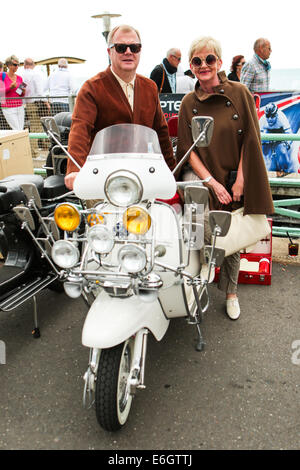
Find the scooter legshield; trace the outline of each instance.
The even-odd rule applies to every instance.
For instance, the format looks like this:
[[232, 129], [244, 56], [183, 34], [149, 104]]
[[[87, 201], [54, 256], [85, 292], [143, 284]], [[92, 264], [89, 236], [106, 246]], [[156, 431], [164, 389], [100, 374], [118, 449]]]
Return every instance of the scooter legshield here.
[[113, 347], [121, 343], [137, 332], [142, 328], [146, 328], [150, 330], [158, 341], [162, 339], [167, 330], [169, 323], [164, 314], [158, 300], [151, 302], [144, 302], [136, 295], [124, 298], [110, 297], [105, 291], [101, 291], [93, 303], [88, 313], [83, 327], [82, 336], [82, 344], [90, 348], [97, 348], [101, 349]]

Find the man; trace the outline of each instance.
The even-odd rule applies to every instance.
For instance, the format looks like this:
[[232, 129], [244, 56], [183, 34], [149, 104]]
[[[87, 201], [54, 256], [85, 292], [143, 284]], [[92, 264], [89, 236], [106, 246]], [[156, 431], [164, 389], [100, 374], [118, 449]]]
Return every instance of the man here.
[[[22, 75], [23, 80], [26, 84], [25, 95], [25, 100], [26, 111], [30, 124], [30, 132], [35, 133], [43, 133], [43, 128], [40, 121], [40, 117], [50, 113], [45, 111], [50, 110], [50, 106], [48, 102], [38, 97], [43, 97], [44, 85], [44, 80], [41, 74], [40, 74], [34, 70], [35, 66], [33, 59], [27, 57], [24, 62], [24, 68]], [[39, 158], [38, 140], [34, 139], [31, 142], [32, 158]], [[33, 97], [32, 99], [28, 97]]]
[[188, 70], [184, 72], [178, 71], [176, 75], [176, 93], [181, 93], [185, 94], [195, 90], [195, 76], [193, 77], [192, 78], [193, 74], [191, 71], [192, 70]]
[[270, 79], [270, 72], [271, 66], [268, 60], [272, 51], [270, 42], [264, 38], [260, 38], [255, 41], [254, 46], [254, 55], [252, 59], [244, 65], [241, 72], [240, 82], [247, 86], [252, 93], [257, 92], [268, 91], [269, 87]]
[[181, 60], [181, 51], [176, 48], [172, 48], [167, 52], [166, 56], [163, 60], [162, 64], [157, 65], [150, 74], [150, 78], [156, 83], [159, 93], [176, 93], [176, 75], [179, 64]]
[[[60, 58], [58, 61], [58, 69], [50, 74], [47, 82], [46, 89], [49, 90], [49, 95], [54, 97], [51, 106], [53, 115], [54, 115], [60, 112], [69, 112], [69, 104], [68, 96], [73, 95], [74, 87], [71, 75], [68, 69], [68, 61], [64, 58]], [[59, 98], [59, 96], [64, 96], [64, 98]]]
[[[124, 123], [140, 124], [152, 128], [157, 132], [162, 152], [171, 170], [175, 165], [171, 143], [169, 138], [168, 129], [165, 118], [162, 112], [156, 86], [151, 80], [135, 73], [140, 60], [141, 42], [139, 32], [130, 26], [122, 25], [113, 29], [108, 36], [108, 53], [112, 64], [104, 71], [99, 73], [84, 83], [78, 94], [72, 117], [72, 124], [70, 132], [68, 150], [80, 165], [83, 165], [89, 153], [94, 137], [99, 130], [115, 124]], [[73, 189], [74, 181], [78, 173], [78, 168], [68, 159], [67, 174], [64, 182], [69, 189]]]

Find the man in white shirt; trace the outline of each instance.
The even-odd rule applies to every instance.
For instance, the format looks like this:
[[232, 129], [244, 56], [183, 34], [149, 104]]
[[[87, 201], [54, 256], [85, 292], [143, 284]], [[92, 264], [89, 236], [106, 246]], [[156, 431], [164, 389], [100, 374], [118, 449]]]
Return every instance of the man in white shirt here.
[[[48, 102], [42, 99], [44, 91], [44, 85], [45, 81], [42, 75], [35, 70], [35, 64], [32, 58], [26, 58], [24, 62], [24, 69], [22, 73], [22, 78], [25, 84], [26, 82], [25, 101], [26, 113], [30, 123], [30, 133], [43, 133], [43, 128], [40, 121], [41, 116], [49, 114], [50, 106]], [[38, 139], [31, 139], [31, 149], [33, 158], [37, 158], [39, 155]]]
[[[49, 96], [53, 97], [51, 106], [53, 115], [65, 111], [69, 111], [69, 102], [68, 97], [73, 94], [74, 87], [72, 80], [71, 75], [68, 69], [68, 61], [64, 58], [60, 58], [58, 61], [58, 70], [51, 73], [48, 79], [46, 87], [49, 91]], [[61, 96], [64, 98], [59, 98]]]

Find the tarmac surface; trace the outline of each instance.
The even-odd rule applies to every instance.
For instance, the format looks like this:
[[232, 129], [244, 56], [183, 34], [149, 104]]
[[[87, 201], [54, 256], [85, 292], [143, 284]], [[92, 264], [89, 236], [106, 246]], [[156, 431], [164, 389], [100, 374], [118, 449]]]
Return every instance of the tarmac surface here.
[[287, 239], [281, 239], [273, 253], [273, 261], [280, 252], [284, 259], [280, 262], [273, 262], [272, 284], [268, 286], [239, 285], [239, 296], [242, 312], [239, 321], [230, 321], [224, 313], [224, 297], [214, 284], [210, 284], [211, 304], [202, 324], [202, 330], [206, 344], [204, 352], [196, 352], [194, 348], [196, 336], [195, 326], [187, 325], [185, 319], [172, 320], [163, 341], [157, 342], [150, 335], [146, 362], [145, 391], [138, 391], [133, 403], [128, 423], [119, 433], [106, 433], [97, 423], [94, 410], [85, 410], [82, 406], [83, 376], [88, 364], [88, 350], [81, 345], [81, 332], [87, 308], [82, 299], [72, 300], [64, 295], [45, 290], [38, 295], [38, 304], [41, 338], [32, 338], [32, 306], [31, 301], [11, 313], [0, 313], [0, 338], [6, 345], [6, 364], [0, 365], [0, 449], [13, 450], [19, 449], [82, 450], [99, 449], [114, 452], [120, 450], [178, 450], [299, 449], [300, 419], [299, 407], [300, 387], [300, 256], [292, 260], [286, 256]]

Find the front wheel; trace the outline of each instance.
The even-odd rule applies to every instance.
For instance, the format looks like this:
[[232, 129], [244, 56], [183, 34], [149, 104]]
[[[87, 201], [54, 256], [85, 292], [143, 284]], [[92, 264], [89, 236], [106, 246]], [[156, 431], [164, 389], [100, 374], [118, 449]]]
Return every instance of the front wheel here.
[[95, 401], [96, 416], [99, 423], [106, 431], [117, 431], [125, 425], [129, 414], [133, 397], [129, 392], [128, 384], [127, 384], [132, 364], [133, 354], [134, 339], [130, 338], [124, 342], [112, 348], [102, 350], [98, 367], [96, 384]]

